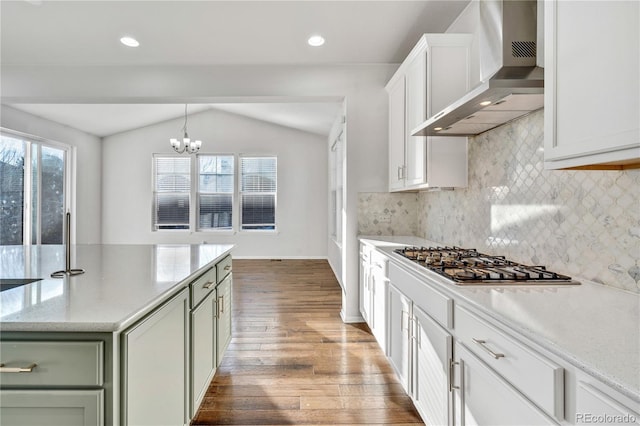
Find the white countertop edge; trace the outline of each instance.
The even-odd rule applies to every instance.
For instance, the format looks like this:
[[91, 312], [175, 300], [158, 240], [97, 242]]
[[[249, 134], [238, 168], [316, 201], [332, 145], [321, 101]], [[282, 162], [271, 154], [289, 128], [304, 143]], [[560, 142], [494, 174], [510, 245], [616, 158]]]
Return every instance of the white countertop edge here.
[[41, 322], [5, 321], [0, 321], [0, 332], [75, 332], [118, 333], [126, 329], [155, 309], [172, 298], [185, 288], [195, 279], [211, 268], [222, 259], [231, 253], [234, 245], [224, 244], [229, 247], [215, 258], [172, 286], [168, 288], [163, 292], [152, 299], [135, 311], [122, 318], [117, 322]]
[[[443, 277], [424, 268], [419, 269], [411, 261], [393, 253], [393, 249], [398, 246], [414, 245], [419, 246], [444, 246], [442, 244], [416, 237], [409, 237], [395, 236], [391, 237], [375, 236], [360, 236], [359, 240], [380, 250], [396, 262], [416, 273], [439, 284], [439, 290], [464, 301], [464, 303], [499, 323], [513, 333], [521, 335], [584, 372], [600, 380], [612, 388], [633, 400], [640, 401], [640, 389], [622, 381], [617, 377], [606, 374], [596, 366], [586, 363], [576, 354], [569, 352], [554, 342], [545, 338], [534, 331], [514, 322], [510, 319], [467, 298], [457, 290], [461, 288], [450, 282]], [[575, 276], [576, 280], [587, 286], [592, 285], [612, 291], [626, 293], [637, 298], [637, 294], [626, 290], [606, 286]]]

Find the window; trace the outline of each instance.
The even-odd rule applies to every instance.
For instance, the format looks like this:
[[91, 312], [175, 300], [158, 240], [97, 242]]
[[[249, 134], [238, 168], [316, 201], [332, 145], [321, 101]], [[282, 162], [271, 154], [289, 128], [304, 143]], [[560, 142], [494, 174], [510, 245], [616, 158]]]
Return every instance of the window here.
[[198, 200], [198, 229], [202, 230], [225, 229], [232, 229], [234, 181], [234, 155], [219, 156], [209, 155], [198, 155], [199, 173]]
[[[239, 167], [236, 166], [236, 154], [202, 154], [195, 157], [168, 155], [153, 155], [153, 230], [232, 231], [238, 227], [244, 231], [276, 230], [277, 157], [273, 156], [239, 156]], [[192, 199], [196, 200], [195, 208], [192, 208]]]
[[2, 133], [0, 140], [0, 245], [63, 244], [63, 223], [69, 194], [68, 165], [69, 147], [64, 145], [11, 133]]
[[153, 221], [155, 230], [190, 229], [191, 169], [191, 157], [163, 156], [154, 156], [154, 214]]
[[275, 230], [276, 191], [277, 185], [277, 165], [276, 157], [257, 157], [243, 156], [240, 160], [240, 196], [241, 230]]

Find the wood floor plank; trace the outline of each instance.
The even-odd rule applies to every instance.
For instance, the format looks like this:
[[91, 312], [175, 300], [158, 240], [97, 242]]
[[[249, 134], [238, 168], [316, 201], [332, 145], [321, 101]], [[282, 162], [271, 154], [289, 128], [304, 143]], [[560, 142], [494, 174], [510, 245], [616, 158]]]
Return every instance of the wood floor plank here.
[[424, 425], [366, 324], [344, 324], [340, 318], [341, 290], [328, 263], [322, 260], [233, 260], [233, 335], [231, 343], [191, 425], [379, 425]]

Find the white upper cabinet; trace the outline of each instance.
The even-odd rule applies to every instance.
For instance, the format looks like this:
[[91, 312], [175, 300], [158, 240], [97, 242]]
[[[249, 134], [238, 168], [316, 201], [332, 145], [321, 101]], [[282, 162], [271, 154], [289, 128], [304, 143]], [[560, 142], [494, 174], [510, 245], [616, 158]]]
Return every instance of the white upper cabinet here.
[[389, 97], [389, 191], [413, 190], [437, 187], [465, 187], [467, 183], [467, 139], [462, 137], [433, 138], [429, 137], [411, 136], [412, 131], [428, 118], [467, 92], [470, 87], [470, 64], [472, 36], [468, 34], [424, 34], [386, 86]]
[[545, 126], [545, 167], [549, 169], [576, 168], [623, 168], [640, 166], [640, 3], [636, 1], [552, 1], [545, 5]]

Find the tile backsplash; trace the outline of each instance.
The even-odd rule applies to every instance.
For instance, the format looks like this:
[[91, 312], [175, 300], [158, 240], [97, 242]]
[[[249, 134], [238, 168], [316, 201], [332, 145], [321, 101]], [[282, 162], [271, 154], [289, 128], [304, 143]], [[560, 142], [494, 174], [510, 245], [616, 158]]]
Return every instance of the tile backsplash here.
[[360, 193], [358, 201], [358, 234], [372, 236], [376, 235], [380, 236], [405, 235], [417, 235], [417, 213], [418, 207], [417, 203], [418, 197], [416, 193]]
[[[452, 191], [418, 193], [416, 207], [416, 235], [445, 244], [472, 247], [490, 254], [500, 254], [522, 263], [545, 265], [553, 271], [640, 293], [640, 170], [612, 171], [552, 171], [543, 169], [543, 111], [539, 111], [469, 140], [469, 188]], [[372, 199], [376, 206], [395, 203], [396, 194], [360, 194], [360, 209], [371, 207], [363, 199]], [[407, 228], [394, 228], [392, 221], [386, 234], [383, 228], [378, 235], [401, 235]], [[371, 211], [358, 212], [364, 223], [370, 222]], [[409, 228], [413, 227], [413, 220], [409, 219]], [[363, 235], [368, 229], [360, 229]]]

